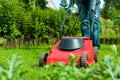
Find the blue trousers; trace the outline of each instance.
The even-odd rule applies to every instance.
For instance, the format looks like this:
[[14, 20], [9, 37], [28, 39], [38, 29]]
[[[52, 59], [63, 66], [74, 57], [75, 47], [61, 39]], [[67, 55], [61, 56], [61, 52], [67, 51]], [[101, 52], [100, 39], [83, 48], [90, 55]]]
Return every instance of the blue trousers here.
[[99, 41], [100, 27], [100, 3], [99, 5], [98, 3], [96, 7], [96, 2], [98, 0], [76, 0], [76, 1], [78, 8], [80, 16], [80, 20], [81, 24], [80, 23], [82, 34], [82, 36], [90, 37], [90, 24], [92, 20], [92, 16], [94, 15], [91, 15], [91, 10], [95, 10], [95, 6], [96, 8], [95, 14], [96, 12], [93, 26], [93, 44], [94, 48], [95, 48], [99, 49], [100, 47]]

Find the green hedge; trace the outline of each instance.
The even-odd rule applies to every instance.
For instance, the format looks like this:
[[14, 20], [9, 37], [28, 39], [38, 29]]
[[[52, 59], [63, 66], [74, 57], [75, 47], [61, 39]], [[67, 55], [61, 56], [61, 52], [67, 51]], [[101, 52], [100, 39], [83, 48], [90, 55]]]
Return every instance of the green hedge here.
[[[48, 40], [51, 38], [60, 38], [60, 27], [65, 15], [66, 11], [64, 10], [57, 11], [52, 9], [42, 9], [38, 6], [31, 5], [29, 6], [21, 1], [19, 0], [0, 0], [0, 37], [7, 38], [5, 39], [23, 38], [40, 38]], [[118, 17], [115, 17], [110, 23], [105, 20], [101, 20], [101, 25], [102, 33], [101, 31], [102, 37], [112, 38], [119, 37], [119, 31], [120, 33], [119, 26], [120, 18], [117, 14]], [[63, 30], [64, 33], [66, 33], [66, 35], [75, 36], [80, 36], [81, 34], [80, 27], [79, 18], [77, 14], [69, 14], [65, 23]], [[118, 30], [116, 35], [114, 28], [115, 26]], [[110, 29], [105, 29], [106, 25], [108, 27], [110, 27]], [[111, 24], [112, 22], [112, 26], [111, 28]], [[111, 36], [111, 34], [113, 35], [115, 36]], [[107, 31], [109, 32], [106, 32]]]
[[[60, 36], [60, 26], [62, 22], [65, 15], [66, 10], [55, 11], [57, 10], [47, 9], [42, 9], [38, 6], [31, 7], [31, 6], [26, 8], [26, 4], [23, 3], [18, 0], [1, 0], [0, 3], [0, 36], [8, 39], [13, 38], [22, 38], [20, 37], [29, 38], [40, 38], [40, 37], [44, 39], [48, 38], [47, 39], [54, 37], [59, 38]], [[72, 28], [74, 24], [75, 18], [76, 20], [75, 15], [69, 15], [65, 24], [65, 26], [66, 28], [69, 23], [69, 28], [73, 29]], [[68, 35], [72, 34], [74, 33], [71, 33]], [[66, 30], [65, 28], [64, 32]], [[69, 30], [70, 32], [70, 29]], [[76, 33], [77, 35], [77, 32]]]

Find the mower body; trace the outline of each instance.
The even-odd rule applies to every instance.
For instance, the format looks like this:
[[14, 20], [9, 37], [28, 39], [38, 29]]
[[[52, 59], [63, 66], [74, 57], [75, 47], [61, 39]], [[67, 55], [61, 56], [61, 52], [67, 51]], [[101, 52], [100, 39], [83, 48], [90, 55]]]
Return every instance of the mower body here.
[[68, 65], [69, 65], [70, 61], [69, 63], [69, 55], [72, 54], [77, 57], [76, 65], [81, 65], [81, 58], [83, 54], [87, 54], [87, 57], [85, 61], [83, 62], [87, 62], [84, 64], [90, 65], [88, 64], [93, 64], [95, 63], [94, 56], [94, 50], [92, 40], [89, 39], [91, 38], [85, 37], [62, 37], [62, 39], [57, 42], [51, 49], [49, 54], [46, 59], [46, 64], [55, 64], [59, 62], [63, 62]]
[[91, 9], [92, 17], [92, 21], [90, 25], [90, 38], [88, 37], [63, 37], [63, 30], [62, 30], [64, 26], [64, 24], [67, 18], [67, 16], [69, 12], [71, 6], [71, 2], [73, 1], [70, 0], [70, 5], [68, 7], [66, 14], [66, 16], [65, 16], [60, 28], [60, 35], [61, 39], [52, 47], [49, 54], [45, 53], [46, 54], [41, 54], [39, 61], [39, 65], [51, 64], [55, 64], [59, 62], [64, 62], [66, 64], [70, 64], [69, 59], [69, 55], [72, 54], [77, 57], [76, 65], [81, 66], [87, 67], [87, 65], [92, 64], [93, 64], [98, 61], [98, 53], [96, 51], [94, 52], [93, 42], [92, 40], [94, 39], [93, 34], [93, 26], [96, 12], [95, 14], [95, 10], [96, 11], [99, 0], [97, 2], [96, 0], [95, 9]]

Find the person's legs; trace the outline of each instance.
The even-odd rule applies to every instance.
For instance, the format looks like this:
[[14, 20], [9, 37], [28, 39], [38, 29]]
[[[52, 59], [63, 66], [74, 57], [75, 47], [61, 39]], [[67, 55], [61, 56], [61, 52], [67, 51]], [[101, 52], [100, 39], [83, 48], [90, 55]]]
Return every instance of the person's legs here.
[[89, 37], [90, 36], [90, 32], [89, 21], [88, 22], [89, 18], [89, 17], [88, 13], [89, 15], [88, 10], [88, 0], [77, 0], [77, 2], [76, 2], [78, 6], [80, 18], [81, 26], [82, 37], [83, 36]]
[[[91, 9], [94, 9], [95, 8], [96, 0], [77, 0], [77, 2], [76, 2], [78, 6], [80, 17], [81, 26], [82, 36], [85, 36], [90, 37], [90, 25], [92, 19], [93, 21], [92, 16], [94, 16], [89, 13], [91, 13]], [[99, 41], [100, 27], [100, 4], [98, 4], [97, 7], [96, 11], [95, 18], [93, 26], [93, 39], [94, 53], [94, 57], [96, 63], [98, 60], [97, 58], [98, 54], [98, 49], [100, 48]]]
[[[99, 2], [97, 6], [96, 3], [97, 0], [89, 0], [89, 10], [93, 9], [94, 10], [96, 6], [96, 11], [95, 18], [93, 26], [93, 44], [94, 48], [99, 49], [100, 47], [99, 41], [100, 27], [100, 4]], [[92, 20], [91, 16], [93, 15], [90, 16], [91, 19], [89, 20]]]
[[[98, 0], [76, 0], [76, 2], [78, 6], [80, 17], [81, 26], [82, 36], [85, 36], [90, 37], [90, 20], [92, 20], [92, 18], [90, 14], [92, 8], [93, 10], [95, 7], [96, 1]], [[93, 44], [94, 48], [99, 49], [100, 48], [99, 41], [100, 27], [100, 19], [99, 21], [100, 17], [100, 4], [98, 4], [97, 7], [96, 11], [95, 18], [93, 26]]]
[[94, 59], [96, 63], [98, 60], [98, 51], [100, 48], [99, 41], [100, 27], [100, 4], [98, 4], [96, 5], [96, 1], [98, 0], [89, 0], [89, 8], [90, 12], [92, 8], [94, 11], [96, 6], [96, 8], [95, 14], [96, 13], [95, 15], [90, 15], [90, 21], [93, 20], [92, 17], [95, 16], [95, 19], [94, 17], [95, 20], [94, 19], [93, 29], [93, 39], [94, 53]]

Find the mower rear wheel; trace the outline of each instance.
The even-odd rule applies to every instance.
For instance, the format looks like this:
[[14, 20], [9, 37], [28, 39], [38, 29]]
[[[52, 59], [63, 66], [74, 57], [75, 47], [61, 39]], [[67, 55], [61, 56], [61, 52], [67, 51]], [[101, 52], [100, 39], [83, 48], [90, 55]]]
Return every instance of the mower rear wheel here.
[[95, 62], [98, 62], [98, 50], [94, 50], [94, 58]]
[[48, 55], [47, 53], [43, 53], [40, 55], [39, 62], [39, 66], [42, 66], [46, 64], [46, 59]]
[[84, 53], [85, 54], [82, 54], [80, 61], [80, 66], [83, 67], [87, 68], [88, 66], [87, 60], [88, 58], [88, 54]]

